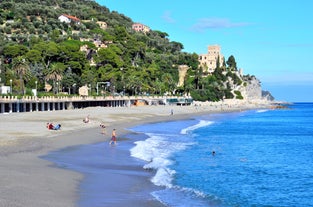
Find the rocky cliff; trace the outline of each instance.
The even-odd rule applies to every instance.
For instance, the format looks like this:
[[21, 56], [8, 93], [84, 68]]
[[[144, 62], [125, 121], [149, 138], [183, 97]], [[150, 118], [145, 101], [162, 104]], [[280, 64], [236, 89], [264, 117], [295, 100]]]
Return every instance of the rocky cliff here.
[[270, 92], [266, 91], [263, 91], [262, 89], [260, 80], [259, 80], [254, 76], [245, 76], [244, 78], [243, 76], [244, 86], [243, 86], [240, 87], [240, 91], [245, 100], [264, 100], [273, 101], [274, 99]]

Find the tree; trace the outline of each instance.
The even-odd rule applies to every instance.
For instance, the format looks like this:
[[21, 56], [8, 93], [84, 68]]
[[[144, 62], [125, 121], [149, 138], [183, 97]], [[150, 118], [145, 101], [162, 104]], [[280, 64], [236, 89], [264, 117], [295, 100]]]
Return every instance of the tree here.
[[186, 77], [184, 83], [184, 88], [186, 95], [190, 95], [190, 92], [196, 88], [194, 88], [193, 79], [191, 78]]
[[200, 81], [203, 75], [203, 69], [201, 66], [200, 68], [195, 70], [194, 80], [195, 88], [195, 89], [199, 89]]
[[65, 87], [66, 91], [68, 91], [68, 94], [74, 93], [72, 91], [71, 93], [71, 88], [76, 84], [78, 83], [78, 79], [81, 78], [74, 73], [73, 74], [71, 68], [68, 68], [65, 72], [63, 77], [62, 80], [62, 86]]
[[131, 76], [126, 77], [126, 83], [125, 85], [126, 89], [130, 90], [133, 96], [134, 93], [136, 95], [137, 94], [137, 90], [138, 90], [141, 84], [141, 82], [138, 76], [134, 75], [129, 75]]
[[26, 46], [22, 45], [18, 45], [14, 44], [16, 45], [9, 45], [5, 47], [4, 46], [3, 53], [6, 57], [10, 57], [12, 58], [25, 55], [25, 54], [28, 50], [28, 48]]
[[175, 85], [175, 83], [171, 74], [167, 73], [166, 73], [162, 75], [162, 79], [166, 87], [166, 90], [171, 92], [171, 95], [174, 91]]
[[226, 63], [230, 69], [231, 70], [237, 70], [237, 67], [235, 59], [233, 55], [231, 55], [228, 59]]
[[97, 79], [96, 76], [97, 74], [94, 68], [88, 68], [84, 70], [83, 71], [81, 77], [81, 84], [84, 85], [94, 85]]
[[220, 67], [220, 56], [218, 55], [216, 62], [216, 66], [215, 70], [219, 69]]
[[24, 94], [24, 77], [27, 73], [29, 70], [29, 66], [27, 62], [26, 62], [24, 57], [23, 56], [19, 56], [13, 59], [13, 63], [12, 67], [15, 72], [16, 72], [19, 77], [21, 86], [21, 94], [25, 95]]
[[54, 60], [56, 60], [59, 55], [59, 50], [57, 44], [54, 42], [48, 42], [48, 43], [41, 41], [32, 48], [40, 52], [41, 62], [45, 65], [46, 69], [48, 69], [50, 65], [50, 63]]
[[41, 52], [38, 50], [31, 49], [33, 50], [29, 50], [25, 55], [26, 59], [30, 62], [34, 64], [39, 63], [41, 63], [42, 58], [41, 57]]
[[95, 57], [95, 61], [96, 61], [98, 65], [104, 65], [109, 64], [111, 65], [115, 68], [120, 68], [123, 64], [119, 55], [117, 54], [122, 52], [115, 46], [109, 46], [111, 47], [101, 49], [98, 51], [98, 55]]
[[162, 95], [162, 90], [164, 87], [164, 82], [160, 81], [157, 79], [157, 80], [153, 82], [152, 86], [154, 90], [153, 92], [155, 93], [159, 93], [157, 94]]
[[63, 63], [53, 63], [53, 65], [52, 63], [47, 71], [46, 69], [46, 79], [47, 81], [52, 80], [53, 82], [53, 89], [55, 93], [57, 93], [59, 88], [58, 88], [59, 86], [56, 87], [56, 83], [62, 80], [63, 76], [63, 73], [66, 67], [65, 66]]

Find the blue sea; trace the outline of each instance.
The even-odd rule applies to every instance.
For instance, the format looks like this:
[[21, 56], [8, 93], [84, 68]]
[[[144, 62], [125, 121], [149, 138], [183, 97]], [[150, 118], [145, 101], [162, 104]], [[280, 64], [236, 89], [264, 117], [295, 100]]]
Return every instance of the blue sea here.
[[130, 150], [131, 156], [145, 161], [143, 169], [149, 169], [154, 173], [151, 182], [163, 188], [151, 193], [154, 197], [167, 206], [174, 207], [291, 207], [309, 207], [313, 205], [313, 103], [297, 103], [290, 105], [287, 109], [265, 110], [253, 110], [241, 112], [205, 115], [188, 120], [165, 122], [136, 126], [130, 130], [146, 134], [148, 138], [144, 140], [138, 140]]

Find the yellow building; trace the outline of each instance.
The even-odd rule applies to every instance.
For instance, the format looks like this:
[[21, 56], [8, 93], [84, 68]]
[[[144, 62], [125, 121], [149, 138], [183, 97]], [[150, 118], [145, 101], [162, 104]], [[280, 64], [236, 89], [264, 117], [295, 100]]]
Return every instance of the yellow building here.
[[219, 57], [220, 68], [221, 67], [224, 61], [224, 57], [222, 53], [221, 54], [221, 49], [219, 45], [209, 45], [208, 48], [208, 53], [206, 54], [200, 54], [198, 59], [200, 63], [200, 66], [202, 66], [204, 71], [202, 72], [210, 73], [208, 74], [213, 73], [217, 65], [217, 61]]

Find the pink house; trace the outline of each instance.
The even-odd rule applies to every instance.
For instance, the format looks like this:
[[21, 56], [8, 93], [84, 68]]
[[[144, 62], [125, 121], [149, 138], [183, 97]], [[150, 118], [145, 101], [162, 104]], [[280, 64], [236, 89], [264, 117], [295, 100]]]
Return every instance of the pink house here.
[[132, 29], [138, 32], [140, 31], [145, 32], [149, 32], [150, 30], [151, 29], [147, 26], [143, 24], [139, 23], [135, 23], [132, 25]]

